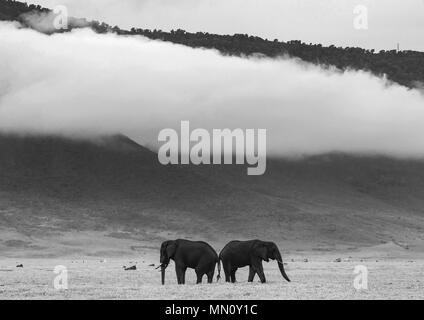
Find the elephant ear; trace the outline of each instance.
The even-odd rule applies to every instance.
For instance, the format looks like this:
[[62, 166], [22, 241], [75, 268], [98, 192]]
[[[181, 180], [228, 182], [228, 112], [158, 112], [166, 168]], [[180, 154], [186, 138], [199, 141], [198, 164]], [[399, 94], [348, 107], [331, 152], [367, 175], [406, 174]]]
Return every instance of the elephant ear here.
[[267, 248], [264, 244], [260, 243], [256, 244], [253, 250], [254, 250], [254, 254], [259, 257], [263, 260], [267, 262], [269, 261], [268, 256], [268, 252]]
[[167, 244], [166, 251], [168, 258], [173, 258], [174, 254], [175, 256], [176, 247], [176, 243], [172, 241]]

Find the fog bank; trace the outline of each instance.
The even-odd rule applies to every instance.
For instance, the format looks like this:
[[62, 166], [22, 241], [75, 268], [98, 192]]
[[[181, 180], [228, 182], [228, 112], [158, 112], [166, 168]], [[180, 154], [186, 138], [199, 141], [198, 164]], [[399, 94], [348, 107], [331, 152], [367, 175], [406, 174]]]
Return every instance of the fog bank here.
[[148, 40], [142, 37], [121, 37], [114, 35], [98, 35], [89, 30], [76, 30], [70, 33], [47, 36], [28, 29], [18, 29], [12, 24], [0, 23], [0, 127], [2, 131], [80, 135], [87, 136], [121, 132], [146, 145], [156, 145], [158, 132], [164, 128], [179, 128], [181, 120], [189, 120], [191, 128], [219, 129], [224, 128], [267, 128], [268, 152], [274, 155], [314, 154], [334, 151], [360, 153], [379, 153], [400, 156], [424, 156], [424, 97], [416, 90], [409, 90], [396, 84], [388, 86], [385, 81], [364, 72], [351, 72], [339, 73], [304, 64], [292, 59], [249, 59], [223, 56], [212, 50], [195, 49], [163, 42]]

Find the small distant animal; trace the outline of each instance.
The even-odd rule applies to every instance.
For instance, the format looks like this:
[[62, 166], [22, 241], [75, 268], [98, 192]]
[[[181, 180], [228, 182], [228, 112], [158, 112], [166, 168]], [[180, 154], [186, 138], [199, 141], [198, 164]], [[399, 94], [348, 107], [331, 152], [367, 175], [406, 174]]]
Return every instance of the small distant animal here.
[[18, 268], [23, 268], [23, 264], [19, 264], [15, 267]]
[[132, 265], [134, 266], [127, 267], [125, 266], [123, 267], [125, 271], [137, 270], [137, 269], [136, 265]]
[[156, 265], [154, 264], [149, 264], [150, 267], [154, 267]]

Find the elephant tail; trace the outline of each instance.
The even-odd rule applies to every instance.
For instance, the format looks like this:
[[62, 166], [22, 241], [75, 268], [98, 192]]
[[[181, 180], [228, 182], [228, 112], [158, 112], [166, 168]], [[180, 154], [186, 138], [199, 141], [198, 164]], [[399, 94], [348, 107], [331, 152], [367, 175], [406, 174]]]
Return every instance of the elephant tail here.
[[221, 276], [220, 274], [221, 270], [221, 262], [220, 264], [221, 259], [219, 256], [217, 261], [218, 269], [217, 282], [220, 280]]

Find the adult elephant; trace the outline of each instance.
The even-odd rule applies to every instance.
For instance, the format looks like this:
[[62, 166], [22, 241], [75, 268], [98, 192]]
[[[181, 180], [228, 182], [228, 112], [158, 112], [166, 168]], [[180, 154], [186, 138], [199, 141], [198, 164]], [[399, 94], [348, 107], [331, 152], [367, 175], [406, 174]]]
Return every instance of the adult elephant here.
[[175, 267], [178, 284], [185, 284], [185, 275], [187, 268], [194, 268], [197, 276], [197, 284], [202, 282], [203, 275], [207, 274], [208, 283], [212, 283], [216, 264], [218, 264], [218, 279], [220, 276], [220, 267], [217, 253], [208, 243], [201, 241], [193, 241], [181, 239], [171, 240], [162, 243], [160, 251], [161, 275], [162, 285], [165, 285], [165, 270], [172, 259], [175, 263]]
[[222, 261], [223, 267], [225, 274], [225, 280], [228, 282], [235, 282], [236, 278], [235, 274], [238, 268], [242, 267], [249, 266], [249, 274], [248, 281], [252, 282], [257, 273], [261, 282], [265, 284], [266, 280], [263, 270], [262, 259], [268, 263], [269, 259], [277, 261], [280, 271], [285, 280], [291, 282], [284, 270], [284, 266], [280, 252], [275, 243], [258, 240], [251, 240], [249, 241], [231, 241], [223, 248], [219, 255], [219, 260]]

